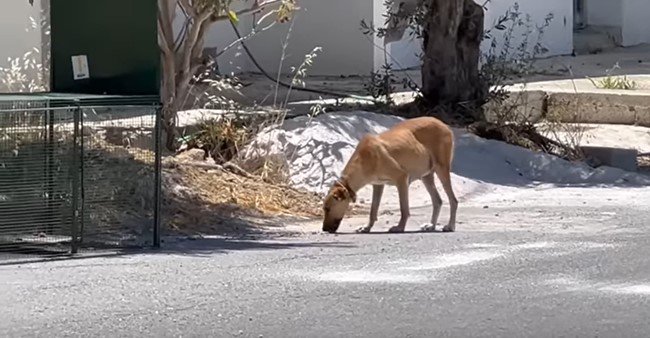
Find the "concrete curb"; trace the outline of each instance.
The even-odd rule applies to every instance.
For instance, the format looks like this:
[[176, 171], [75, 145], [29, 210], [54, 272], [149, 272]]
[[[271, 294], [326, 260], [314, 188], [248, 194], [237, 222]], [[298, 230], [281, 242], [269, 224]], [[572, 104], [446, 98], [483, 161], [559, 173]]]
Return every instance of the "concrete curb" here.
[[488, 121], [495, 121], [498, 116], [510, 121], [524, 121], [535, 123], [544, 118], [552, 117], [555, 121], [571, 123], [617, 124], [650, 127], [650, 95], [646, 92], [635, 94], [631, 93], [593, 92], [575, 92], [539, 90], [514, 90], [510, 92], [510, 97], [500, 104], [489, 102], [485, 105], [485, 115]]
[[561, 122], [614, 124], [635, 125], [650, 127], [650, 96], [642, 95], [579, 92], [575, 93], [557, 93], [547, 93], [547, 107], [545, 116], [557, 116]]

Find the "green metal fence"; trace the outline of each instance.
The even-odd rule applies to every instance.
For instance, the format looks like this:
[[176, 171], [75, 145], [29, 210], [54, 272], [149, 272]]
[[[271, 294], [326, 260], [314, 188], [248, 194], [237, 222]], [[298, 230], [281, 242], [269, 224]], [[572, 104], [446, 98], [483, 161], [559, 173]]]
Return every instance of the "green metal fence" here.
[[154, 97], [59, 96], [52, 94], [44, 94], [39, 96], [0, 95], [0, 252], [71, 252], [90, 247], [158, 246], [160, 242], [160, 109]]

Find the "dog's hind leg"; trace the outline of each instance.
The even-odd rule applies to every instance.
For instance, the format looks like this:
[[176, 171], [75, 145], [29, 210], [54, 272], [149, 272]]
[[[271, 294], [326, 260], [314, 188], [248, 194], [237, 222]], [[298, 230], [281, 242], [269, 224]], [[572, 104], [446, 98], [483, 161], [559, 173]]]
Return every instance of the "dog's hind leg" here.
[[409, 185], [409, 179], [408, 175], [404, 172], [395, 182], [398, 192], [400, 205], [400, 209], [401, 215], [398, 225], [392, 227], [387, 231], [391, 233], [404, 232], [407, 221], [410, 216], [409, 203], [409, 191], [408, 193]]
[[455, 195], [451, 184], [450, 169], [450, 165], [440, 165], [436, 167], [436, 172], [447, 195], [449, 201], [450, 207], [450, 214], [449, 223], [443, 228], [443, 232], [451, 232], [455, 231], [457, 209], [458, 205], [458, 201]]
[[421, 178], [423, 184], [430, 196], [432, 203], [433, 209], [431, 219], [429, 224], [424, 224], [421, 228], [422, 231], [435, 231], [436, 226], [439, 216], [441, 209], [442, 204], [442, 200], [435, 186], [434, 175], [435, 174], [431, 173]]
[[371, 229], [374, 225], [378, 218], [378, 211], [384, 189], [384, 185], [373, 185], [372, 204], [371, 204], [369, 220], [368, 225], [360, 228], [355, 231], [358, 233], [369, 233]]

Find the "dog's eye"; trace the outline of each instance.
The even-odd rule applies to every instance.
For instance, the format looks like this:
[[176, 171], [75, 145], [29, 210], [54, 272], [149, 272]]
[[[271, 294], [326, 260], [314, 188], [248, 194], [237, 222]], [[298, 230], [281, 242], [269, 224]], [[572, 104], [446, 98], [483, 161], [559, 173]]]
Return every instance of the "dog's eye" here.
[[328, 207], [324, 207], [324, 211], [327, 212], [331, 211], [330, 210], [330, 208]]

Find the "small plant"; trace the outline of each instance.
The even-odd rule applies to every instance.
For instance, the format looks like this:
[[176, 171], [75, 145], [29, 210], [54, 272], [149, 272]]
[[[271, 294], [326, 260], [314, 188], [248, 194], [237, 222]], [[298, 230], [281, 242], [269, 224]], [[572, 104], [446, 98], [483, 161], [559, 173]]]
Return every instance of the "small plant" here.
[[[287, 107], [288, 103], [293, 86], [301, 86], [304, 88], [307, 84], [303, 81], [307, 76], [307, 72], [308, 68], [312, 66], [316, 57], [318, 56], [318, 52], [322, 52], [322, 47], [318, 46], [313, 48], [311, 52], [305, 55], [302, 63], [297, 67], [291, 67], [290, 70], [294, 74], [291, 81], [291, 85], [287, 92], [284, 102], [282, 107]], [[277, 87], [276, 90], [277, 93]]]
[[375, 100], [384, 99], [384, 104], [391, 106], [395, 103], [394, 102], [391, 96], [395, 91], [395, 85], [398, 81], [392, 70], [392, 64], [387, 63], [382, 66], [381, 70], [371, 73], [368, 83], [364, 84], [364, 87], [370, 96]]
[[[393, 62], [397, 63], [397, 61], [384, 47], [375, 44], [375, 48], [381, 49], [384, 54], [384, 63], [379, 71], [371, 71], [369, 80], [364, 85], [366, 92], [372, 97], [375, 104], [381, 107], [388, 106], [390, 107], [396, 105], [391, 95], [396, 92], [396, 86], [401, 85], [402, 89], [408, 89], [415, 92], [419, 95], [420, 89], [413, 79], [409, 78], [408, 76], [401, 80], [395, 75]], [[391, 27], [397, 24], [402, 20], [406, 21], [410, 29], [409, 34], [409, 38], [422, 38], [419, 22], [415, 21], [421, 19], [423, 9], [419, 8], [414, 15], [407, 15], [400, 9], [394, 11], [394, 0], [384, 0], [383, 6], [388, 10], [382, 16], [385, 18], [384, 27], [376, 27], [371, 23], [361, 20], [360, 27], [363, 35], [380, 38], [384, 38], [387, 34], [387, 27]]]
[[[489, 41], [489, 48], [481, 56], [481, 64], [480, 75], [488, 92], [487, 101], [493, 101], [499, 104], [509, 98], [512, 94], [506, 87], [515, 80], [524, 79], [528, 76], [533, 74], [535, 60], [549, 50], [541, 43], [545, 31], [550, 25], [554, 17], [552, 13], [547, 14], [542, 25], [533, 25], [530, 15], [524, 15], [519, 9], [519, 4], [515, 2], [505, 13], [498, 18], [494, 26], [484, 32], [484, 41]], [[497, 123], [516, 120], [513, 109], [500, 110]], [[503, 32], [500, 40], [495, 31]], [[530, 39], [536, 32], [536, 39], [533, 43]], [[523, 39], [517, 43], [515, 37], [522, 37]], [[516, 31], [524, 29], [521, 33]]]
[[375, 71], [371, 72], [369, 80], [363, 85], [368, 95], [372, 97], [375, 105], [381, 107], [391, 107], [395, 105], [395, 102], [392, 96], [396, 92], [397, 86], [401, 86], [402, 89], [408, 89], [417, 93], [419, 92], [419, 89], [412, 79], [406, 77], [400, 80], [398, 76], [395, 75], [392, 63], [386, 62], [379, 71]]
[[603, 78], [597, 80], [587, 77], [588, 80], [597, 88], [602, 89], [625, 90], [633, 90], [637, 88], [637, 84], [634, 80], [629, 80], [626, 75], [620, 76], [612, 76], [612, 72], [616, 69], [621, 69], [617, 62], [612, 68], [607, 70], [606, 73], [607, 75]]

